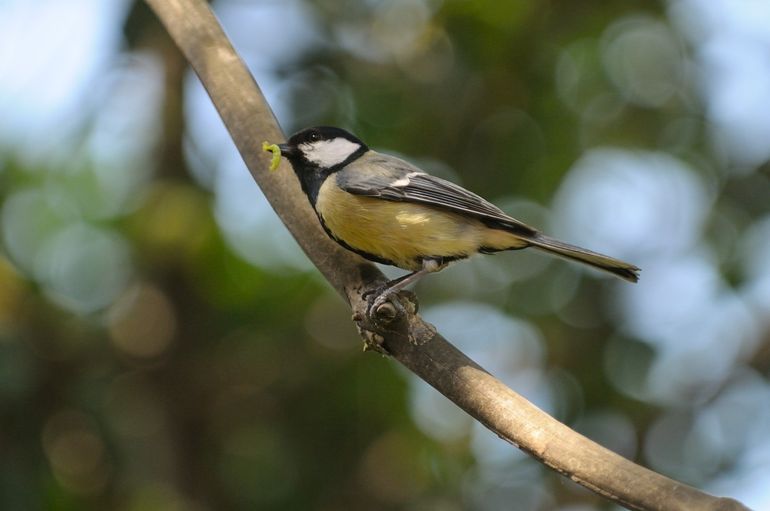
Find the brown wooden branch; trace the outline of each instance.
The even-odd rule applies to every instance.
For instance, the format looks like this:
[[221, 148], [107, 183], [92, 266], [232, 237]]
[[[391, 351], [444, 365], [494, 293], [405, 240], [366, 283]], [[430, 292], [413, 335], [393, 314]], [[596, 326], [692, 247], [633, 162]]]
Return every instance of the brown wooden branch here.
[[204, 0], [145, 0], [156, 13], [199, 77], [220, 114], [247, 166], [272, 206], [310, 259], [351, 306], [359, 327], [368, 342], [384, 346], [390, 355], [505, 440], [525, 451], [549, 467], [593, 491], [630, 509], [645, 510], [746, 510], [743, 505], [732, 499], [714, 497], [637, 465], [585, 438], [559, 422], [504, 385], [454, 347], [410, 309], [406, 316], [400, 315], [390, 322], [387, 317], [368, 317], [361, 292], [383, 282], [383, 276], [374, 266], [330, 241], [320, 227], [291, 170], [283, 162], [279, 172], [268, 172], [269, 155], [261, 150], [261, 141], [281, 142], [285, 137], [256, 83], [231, 45]]

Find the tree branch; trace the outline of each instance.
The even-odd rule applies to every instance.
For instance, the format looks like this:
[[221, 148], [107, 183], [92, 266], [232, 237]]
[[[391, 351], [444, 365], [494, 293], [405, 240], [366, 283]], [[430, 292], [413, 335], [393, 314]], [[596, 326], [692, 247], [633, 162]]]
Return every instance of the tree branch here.
[[305, 252], [326, 278], [351, 306], [360, 329], [369, 342], [380, 343], [397, 360], [499, 436], [528, 453], [549, 467], [597, 493], [630, 509], [645, 510], [746, 510], [743, 505], [732, 499], [714, 497], [665, 477], [631, 462], [571, 430], [508, 388], [455, 348], [411, 310], [389, 322], [386, 318], [368, 317], [361, 293], [385, 280], [376, 267], [340, 247], [325, 235], [289, 167], [277, 172], [267, 172], [269, 156], [260, 149], [262, 141], [282, 141], [285, 137], [256, 83], [232, 47], [206, 3], [201, 0], [147, 0], [202, 81], [252, 175], [277, 213]]

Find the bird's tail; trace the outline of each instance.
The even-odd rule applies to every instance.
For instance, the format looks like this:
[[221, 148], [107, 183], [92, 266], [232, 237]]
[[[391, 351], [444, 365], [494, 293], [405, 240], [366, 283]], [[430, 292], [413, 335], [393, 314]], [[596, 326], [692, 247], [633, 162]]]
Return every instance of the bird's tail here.
[[530, 245], [559, 256], [586, 264], [613, 274], [630, 282], [637, 282], [639, 277], [640, 268], [636, 266], [617, 259], [562, 242], [544, 235], [538, 233], [533, 236], [526, 238]]

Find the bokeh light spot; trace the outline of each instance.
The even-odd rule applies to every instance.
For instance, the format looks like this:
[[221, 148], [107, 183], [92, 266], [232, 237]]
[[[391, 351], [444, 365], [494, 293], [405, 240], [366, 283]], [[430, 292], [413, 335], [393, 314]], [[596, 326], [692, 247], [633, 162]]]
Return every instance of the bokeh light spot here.
[[72, 410], [64, 410], [50, 417], [46, 423], [42, 435], [43, 446], [57, 481], [68, 490], [80, 494], [90, 494], [100, 491], [110, 478], [109, 466], [105, 457], [105, 445], [90, 419], [82, 413]]
[[109, 305], [123, 290], [127, 284], [131, 273], [131, 264], [128, 245], [119, 234], [90, 226], [86, 224], [75, 224], [61, 230], [51, 238], [37, 257], [35, 272], [54, 301], [75, 312], [90, 313]]
[[619, 257], [633, 257], [633, 262], [641, 266], [641, 258], [673, 253], [689, 248], [698, 238], [712, 199], [704, 186], [687, 164], [663, 153], [604, 148], [589, 150], [572, 168], [560, 187], [554, 200], [554, 222], [561, 238]]
[[641, 17], [633, 17], [619, 20], [606, 30], [602, 42], [602, 57], [605, 69], [626, 100], [645, 107], [660, 107], [679, 91], [682, 86], [683, 75], [687, 67], [685, 62], [681, 45], [666, 25], [652, 19]]
[[111, 339], [117, 348], [131, 356], [141, 358], [152, 358], [163, 354], [168, 348], [173, 339], [176, 332], [177, 322], [173, 305], [162, 291], [152, 285], [140, 284], [129, 290], [120, 297], [109, 312], [109, 330]]

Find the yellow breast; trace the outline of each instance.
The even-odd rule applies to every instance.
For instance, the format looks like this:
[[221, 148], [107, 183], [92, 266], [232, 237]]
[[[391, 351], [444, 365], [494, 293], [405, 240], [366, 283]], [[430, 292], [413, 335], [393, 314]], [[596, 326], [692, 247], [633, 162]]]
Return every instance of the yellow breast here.
[[374, 255], [404, 269], [416, 270], [421, 268], [421, 259], [427, 257], [463, 258], [475, 254], [480, 247], [500, 250], [520, 247], [527, 244], [508, 232], [486, 227], [478, 220], [429, 206], [414, 203], [386, 201], [381, 199], [350, 194], [337, 187], [334, 181], [335, 177], [331, 176], [320, 188], [315, 208], [334, 237], [359, 251]]

